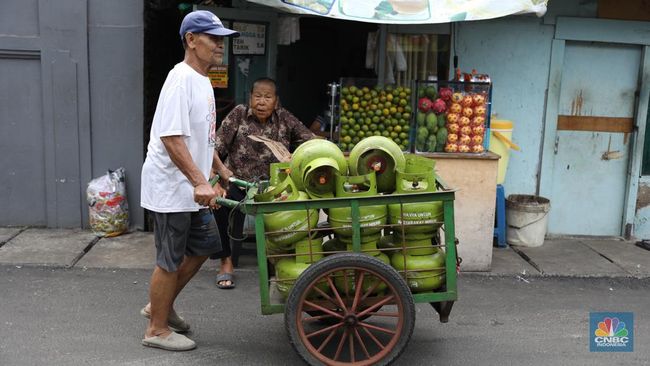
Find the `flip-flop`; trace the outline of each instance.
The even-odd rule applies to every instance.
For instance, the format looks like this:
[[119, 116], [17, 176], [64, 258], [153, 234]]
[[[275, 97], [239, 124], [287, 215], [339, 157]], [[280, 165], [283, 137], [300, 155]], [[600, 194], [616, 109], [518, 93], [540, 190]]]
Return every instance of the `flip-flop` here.
[[[235, 288], [235, 285], [233, 279], [233, 274], [231, 273], [221, 273], [223, 274], [218, 274], [216, 278], [216, 286], [220, 289], [231, 289]], [[226, 281], [230, 281], [230, 285], [223, 284], [220, 282], [224, 282]]]

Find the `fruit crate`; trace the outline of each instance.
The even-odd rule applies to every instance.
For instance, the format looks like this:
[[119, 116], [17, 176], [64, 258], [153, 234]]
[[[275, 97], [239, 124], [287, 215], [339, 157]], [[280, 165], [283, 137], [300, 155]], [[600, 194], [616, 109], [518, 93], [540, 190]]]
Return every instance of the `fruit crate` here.
[[338, 144], [342, 151], [348, 152], [361, 140], [365, 137], [374, 136], [384, 136], [390, 138], [399, 145], [403, 151], [410, 151], [411, 147], [410, 143], [414, 104], [412, 88], [408, 87], [389, 85], [379, 86], [377, 79], [363, 78], [341, 78], [334, 113], [337, 119], [337, 135], [332, 137]]
[[452, 153], [471, 153], [480, 154], [488, 150], [488, 134], [490, 123], [491, 101], [491, 94], [492, 86], [490, 82], [431, 81], [416, 81], [412, 110], [416, 111], [412, 123], [411, 141], [414, 152], [419, 153], [443, 152]]

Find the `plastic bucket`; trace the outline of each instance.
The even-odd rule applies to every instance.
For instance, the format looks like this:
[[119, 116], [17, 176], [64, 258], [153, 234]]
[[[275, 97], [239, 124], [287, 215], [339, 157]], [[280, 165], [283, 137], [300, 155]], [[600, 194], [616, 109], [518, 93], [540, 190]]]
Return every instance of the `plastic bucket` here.
[[550, 207], [550, 202], [547, 198], [531, 195], [509, 195], [506, 201], [506, 220], [507, 226], [506, 239], [509, 245], [536, 247], [543, 245], [545, 235], [547, 230], [548, 214]]
[[490, 124], [490, 133], [489, 150], [501, 156], [501, 158], [498, 162], [498, 169], [497, 184], [501, 184], [504, 182], [509, 159], [509, 153], [511, 146], [507, 143], [512, 141], [513, 122], [505, 120], [492, 120]]

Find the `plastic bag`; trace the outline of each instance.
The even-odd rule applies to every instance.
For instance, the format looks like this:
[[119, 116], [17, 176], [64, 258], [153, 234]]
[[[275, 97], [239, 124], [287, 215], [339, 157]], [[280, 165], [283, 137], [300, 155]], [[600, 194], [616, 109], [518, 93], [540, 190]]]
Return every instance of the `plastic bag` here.
[[97, 236], [110, 237], [119, 235], [127, 231], [129, 219], [128, 216], [128, 204], [126, 194], [125, 173], [124, 168], [120, 168], [114, 171], [109, 171], [104, 175], [90, 181], [87, 188], [87, 200], [89, 207], [89, 222], [91, 228]]

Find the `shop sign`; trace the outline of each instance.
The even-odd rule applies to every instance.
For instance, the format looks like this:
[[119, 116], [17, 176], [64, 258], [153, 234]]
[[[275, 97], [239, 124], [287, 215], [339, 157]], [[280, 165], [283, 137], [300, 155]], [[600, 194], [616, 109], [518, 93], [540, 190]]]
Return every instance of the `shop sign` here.
[[484, 0], [480, 1], [466, 0], [457, 0], [453, 1], [443, 0], [339, 0], [247, 0], [251, 2], [274, 7], [291, 13], [317, 15], [357, 21], [390, 24], [425, 24], [488, 19], [502, 17], [514, 14], [533, 13], [540, 17], [545, 14], [548, 0]]
[[208, 72], [208, 76], [213, 88], [224, 88], [222, 89], [228, 88], [228, 65], [218, 65], [220, 66], [215, 66], [211, 68]]
[[240, 36], [232, 39], [233, 45], [233, 54], [238, 55], [261, 55], [265, 54], [266, 38], [266, 25], [255, 23], [233, 22], [233, 29], [239, 32]]

